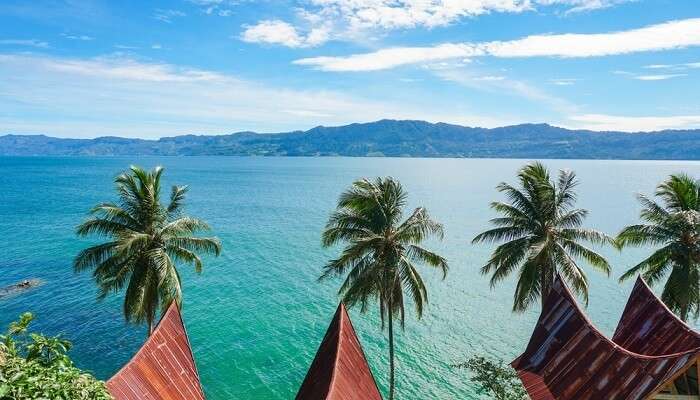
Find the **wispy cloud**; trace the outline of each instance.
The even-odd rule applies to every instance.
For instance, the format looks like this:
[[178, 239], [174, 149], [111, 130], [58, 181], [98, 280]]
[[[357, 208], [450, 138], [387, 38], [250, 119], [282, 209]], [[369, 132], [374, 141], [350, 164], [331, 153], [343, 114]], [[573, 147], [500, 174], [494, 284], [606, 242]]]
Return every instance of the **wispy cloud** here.
[[511, 95], [524, 98], [536, 102], [541, 103], [554, 110], [568, 114], [577, 112], [579, 107], [562, 98], [552, 95], [541, 89], [528, 83], [519, 80], [508, 78], [504, 76], [489, 76], [475, 75], [468, 71], [461, 69], [451, 69], [449, 70], [437, 70], [433, 73], [442, 80], [452, 82], [462, 86], [483, 91]]
[[635, 79], [645, 81], [655, 81], [666, 80], [674, 78], [687, 76], [687, 74], [658, 74], [654, 75], [637, 75], [633, 77]]
[[611, 7], [620, 4], [631, 2], [637, 0], [540, 0], [539, 3], [545, 5], [550, 4], [561, 4], [571, 7], [566, 10], [565, 14], [569, 14], [592, 11]]
[[390, 69], [405, 65], [426, 63], [480, 55], [474, 45], [466, 44], [456, 44], [448, 43], [430, 47], [398, 47], [383, 49], [371, 53], [357, 54], [341, 57], [322, 56], [295, 60], [293, 64], [310, 66], [325, 71], [372, 71]]
[[484, 76], [477, 76], [473, 78], [472, 79], [478, 82], [491, 82], [502, 81], [506, 80], [506, 77], [502, 76], [494, 75], [486, 75]]
[[532, 57], [551, 57], [574, 58], [607, 56], [652, 51], [668, 50], [700, 45], [700, 18], [673, 21], [631, 30], [608, 33], [535, 35], [509, 41], [496, 41], [480, 43], [449, 43], [428, 47], [399, 47], [384, 49], [369, 53], [337, 57], [324, 56], [295, 60], [294, 64], [311, 66], [323, 71], [368, 71], [394, 68], [399, 66], [461, 58], [490, 56], [503, 58]]
[[[63, 58], [35, 55], [0, 54], [0, 75], [12, 78], [0, 80], [0, 133], [42, 133], [72, 137], [92, 137], [102, 135], [149, 137], [191, 133], [228, 133], [239, 130], [276, 131], [309, 128], [319, 124], [332, 125], [376, 120], [381, 118], [418, 119], [476, 125], [494, 126], [509, 121], [507, 115], [496, 118], [472, 115], [460, 108], [450, 110], [438, 104], [431, 108], [419, 103], [383, 101], [330, 90], [307, 88], [300, 90], [272, 86], [217, 72], [176, 66], [170, 64], [146, 62], [124, 57], [106, 57], [87, 59]], [[25, 118], [27, 114], [41, 114], [43, 118]]]
[[172, 23], [174, 19], [186, 16], [186, 13], [178, 10], [168, 9], [156, 9], [153, 17], [157, 20], [167, 23]]
[[[603, 8], [635, 0], [473, 0], [465, 1], [443, 0], [426, 0], [422, 1], [408, 0], [308, 0], [296, 12], [297, 26], [285, 21], [295, 29], [301, 37], [309, 35], [315, 30], [322, 29], [328, 33], [319, 40], [311, 42], [307, 46], [313, 46], [335, 39], [349, 40], [364, 36], [366, 32], [387, 31], [396, 29], [425, 28], [432, 28], [449, 25], [466, 18], [492, 13], [519, 13], [552, 6], [563, 7], [567, 13], [585, 11]], [[273, 43], [298, 47], [295, 41]], [[210, 7], [217, 7], [220, 1], [212, 1]], [[266, 20], [252, 26], [270, 21]]]
[[24, 46], [40, 48], [47, 48], [50, 46], [47, 42], [35, 39], [0, 39], [0, 45], [17, 46]]
[[680, 71], [689, 69], [693, 69], [700, 68], [700, 62], [687, 62], [689, 63], [669, 64], [656, 64], [646, 65], [642, 67], [646, 69], [661, 70], [665, 70]]
[[568, 118], [572, 122], [569, 127], [602, 131], [616, 131], [635, 132], [656, 131], [670, 129], [691, 129], [700, 128], [700, 115], [664, 116], [641, 116], [637, 117], [629, 116], [620, 116], [601, 114], [585, 114], [583, 115], [575, 115]]
[[242, 2], [237, 0], [187, 0], [188, 2], [193, 4], [199, 6], [204, 14], [211, 15], [216, 15], [224, 17], [232, 16], [234, 12], [231, 7], [237, 6]]
[[[683, 73], [655, 74], [643, 74], [622, 70], [614, 70], [610, 72], [614, 73], [613, 74], [633, 79], [644, 81], [658, 81], [671, 79], [681, 77], [687, 76], [687, 74]], [[657, 68], [650, 68], [656, 70], [657, 70], [661, 67]]]
[[86, 35], [82, 35], [66, 34], [65, 33], [60, 35], [64, 37], [64, 38], [72, 40], [89, 41], [95, 40], [94, 39], [94, 38], [90, 36]]
[[559, 86], [570, 86], [575, 84], [579, 79], [573, 78], [555, 78], [549, 80], [550, 83]]

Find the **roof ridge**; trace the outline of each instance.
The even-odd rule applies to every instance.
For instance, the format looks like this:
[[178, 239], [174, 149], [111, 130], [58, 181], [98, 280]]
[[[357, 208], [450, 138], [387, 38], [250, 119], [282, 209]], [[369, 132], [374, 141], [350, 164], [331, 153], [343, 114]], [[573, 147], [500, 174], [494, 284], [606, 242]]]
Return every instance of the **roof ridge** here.
[[557, 280], [562, 287], [565, 295], [567, 296], [572, 303], [575, 309], [591, 329], [593, 333], [612, 345], [614, 347], [631, 356], [643, 359], [654, 360], [679, 356], [690, 354], [696, 352], [700, 352], [700, 347], [693, 348], [685, 351], [655, 356], [646, 355], [633, 352], [617, 344], [601, 332], [590, 319], [587, 314], [583, 311], [568, 287], [558, 273], [557, 276]]

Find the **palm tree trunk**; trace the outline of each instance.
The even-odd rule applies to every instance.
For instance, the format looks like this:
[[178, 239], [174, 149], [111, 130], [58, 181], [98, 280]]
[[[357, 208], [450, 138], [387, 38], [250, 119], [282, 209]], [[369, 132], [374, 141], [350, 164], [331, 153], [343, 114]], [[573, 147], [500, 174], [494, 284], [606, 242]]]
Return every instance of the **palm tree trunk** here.
[[153, 326], [152, 328], [153, 322], [152, 317], [151, 319], [149, 315], [149, 317], [147, 323], [148, 330], [147, 335], [149, 337], [152, 335], [153, 331]]
[[389, 341], [390, 372], [389, 379], [389, 396], [388, 400], [393, 400], [394, 394], [394, 368], [395, 370], [394, 361], [394, 348], [393, 325], [393, 314], [391, 304], [389, 306], [388, 315], [389, 319], [388, 323]]

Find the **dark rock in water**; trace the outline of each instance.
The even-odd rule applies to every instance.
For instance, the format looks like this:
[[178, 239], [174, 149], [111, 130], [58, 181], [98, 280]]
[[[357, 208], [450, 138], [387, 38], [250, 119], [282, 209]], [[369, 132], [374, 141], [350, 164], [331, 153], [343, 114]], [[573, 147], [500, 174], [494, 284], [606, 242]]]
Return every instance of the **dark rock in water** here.
[[0, 288], [0, 299], [19, 294], [27, 290], [40, 286], [44, 283], [41, 279], [27, 279], [18, 283]]

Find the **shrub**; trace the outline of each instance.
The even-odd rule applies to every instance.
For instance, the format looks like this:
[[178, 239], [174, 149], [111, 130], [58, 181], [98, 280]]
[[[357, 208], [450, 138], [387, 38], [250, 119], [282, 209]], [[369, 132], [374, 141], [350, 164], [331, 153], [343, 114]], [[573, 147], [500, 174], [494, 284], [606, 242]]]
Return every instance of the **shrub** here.
[[31, 313], [23, 313], [18, 321], [11, 323], [5, 335], [0, 335], [0, 400], [107, 400], [112, 399], [103, 382], [98, 380], [88, 373], [82, 371], [75, 367], [67, 354], [71, 347], [71, 343], [59, 337], [49, 337], [39, 334], [26, 332], [33, 318]]
[[515, 371], [501, 360], [495, 360], [480, 356], [476, 356], [469, 359], [464, 363], [456, 365], [456, 367], [469, 369], [473, 374], [471, 381], [479, 385], [479, 393], [486, 395], [496, 400], [519, 400], [528, 399], [527, 394], [518, 377]]

